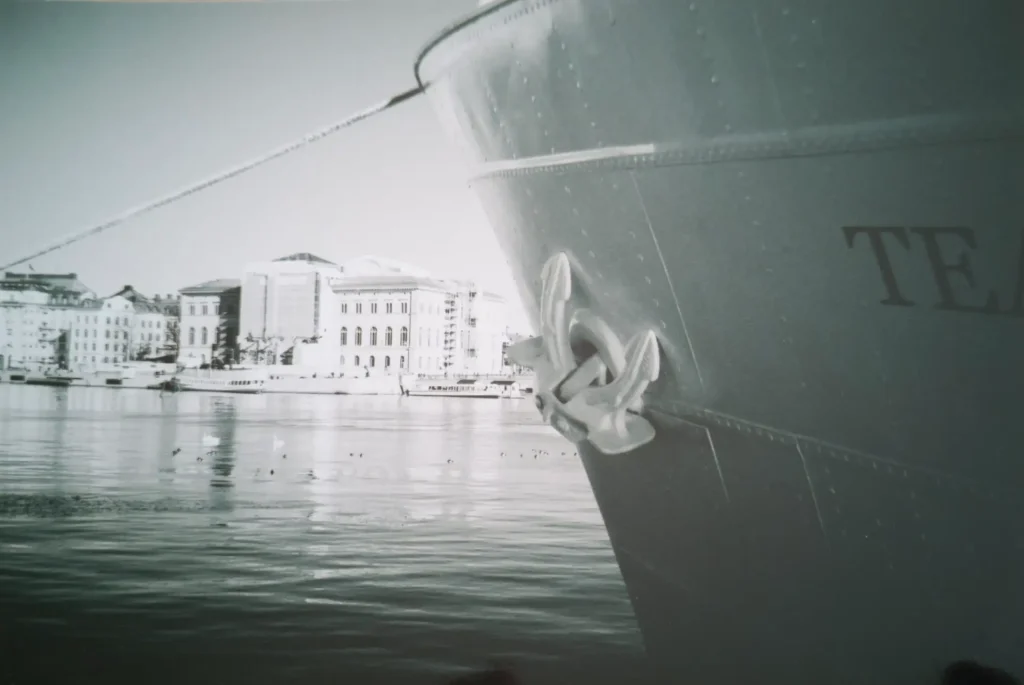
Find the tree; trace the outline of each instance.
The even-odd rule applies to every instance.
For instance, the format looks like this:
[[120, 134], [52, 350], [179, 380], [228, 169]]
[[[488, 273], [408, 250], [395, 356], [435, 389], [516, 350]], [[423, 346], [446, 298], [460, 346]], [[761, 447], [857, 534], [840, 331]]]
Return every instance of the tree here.
[[279, 336], [266, 336], [256, 337], [249, 333], [246, 337], [245, 355], [255, 364], [272, 363], [277, 357], [277, 349], [279, 345], [284, 339]]
[[180, 336], [179, 325], [179, 321], [177, 318], [165, 317], [164, 339], [165, 341], [163, 347], [176, 356], [179, 350], [179, 340]]

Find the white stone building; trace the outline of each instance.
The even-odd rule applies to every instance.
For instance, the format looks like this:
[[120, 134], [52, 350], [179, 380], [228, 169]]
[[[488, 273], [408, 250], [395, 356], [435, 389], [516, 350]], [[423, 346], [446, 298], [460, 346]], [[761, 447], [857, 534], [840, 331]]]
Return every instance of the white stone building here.
[[129, 300], [121, 296], [113, 296], [108, 298], [88, 301], [73, 313], [73, 319], [70, 323], [69, 354], [69, 367], [74, 370], [85, 371], [101, 369], [131, 360], [131, 334], [134, 316], [134, 306]]
[[[320, 342], [338, 329], [338, 309], [330, 283], [343, 275], [337, 264], [308, 253], [298, 253], [267, 262], [254, 263], [247, 266], [242, 282], [240, 328], [240, 340], [247, 362], [265, 364], [275, 364], [288, 359], [304, 341]], [[306, 349], [306, 356], [320, 357], [319, 352], [325, 348], [317, 345], [315, 354]], [[332, 357], [312, 360], [317, 365], [329, 364]]]
[[130, 334], [130, 360], [144, 360], [176, 355], [177, 351], [176, 329], [178, 314], [175, 300], [164, 301], [148, 298], [137, 291], [131, 286], [126, 286], [115, 295], [123, 297], [132, 303], [134, 312]]
[[397, 372], [430, 375], [458, 375], [497, 374], [503, 372], [502, 349], [506, 327], [504, 301], [498, 296], [480, 291], [474, 284], [433, 278], [421, 269], [376, 257], [363, 257], [344, 264], [342, 277], [331, 282], [337, 301], [339, 319], [335, 337], [338, 363], [343, 371]]
[[238, 319], [241, 294], [241, 282], [236, 279], [220, 279], [206, 282], [180, 290], [180, 317], [178, 327], [178, 364], [187, 367], [196, 367], [212, 363], [215, 359], [221, 361], [236, 361], [238, 349]]
[[7, 273], [0, 280], [0, 370], [11, 369], [39, 370], [68, 366], [71, 323], [78, 308], [83, 301], [96, 295], [79, 281], [76, 274]]

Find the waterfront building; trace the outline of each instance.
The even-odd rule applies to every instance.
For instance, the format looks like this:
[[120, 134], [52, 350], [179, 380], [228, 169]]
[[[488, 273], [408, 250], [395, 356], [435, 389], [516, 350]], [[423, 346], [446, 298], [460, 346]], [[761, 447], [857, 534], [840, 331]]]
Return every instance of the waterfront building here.
[[366, 256], [348, 262], [342, 268], [342, 275], [331, 283], [337, 302], [339, 316], [336, 334], [338, 364], [342, 369], [410, 373], [429, 375], [502, 374], [505, 321], [505, 302], [496, 295], [482, 291], [474, 283], [435, 278], [422, 269], [378, 257]]
[[[337, 330], [338, 308], [330, 282], [342, 276], [341, 268], [336, 264], [310, 253], [297, 253], [266, 262], [248, 264], [242, 281], [240, 335], [246, 361], [261, 364], [291, 363], [305, 340], [314, 345]], [[315, 365], [333, 362], [326, 358], [309, 360]], [[321, 351], [325, 346], [314, 346], [310, 350]], [[306, 357], [318, 356], [307, 350]]]
[[69, 315], [70, 323], [68, 346], [68, 368], [79, 371], [89, 371], [124, 363], [131, 360], [131, 337], [135, 310], [131, 301], [119, 294], [107, 298], [86, 300]]
[[218, 279], [181, 289], [179, 302], [180, 316], [178, 327], [178, 347], [177, 364], [188, 367], [195, 367], [213, 363], [233, 363], [238, 361], [239, 347], [239, 313], [241, 301], [241, 282], [237, 279]]
[[76, 310], [83, 302], [95, 297], [94, 293], [78, 280], [77, 274], [14, 273], [8, 271], [0, 281], [0, 370], [11, 368], [34, 370], [68, 365], [71, 324]]
[[177, 330], [178, 308], [176, 299], [170, 301], [146, 297], [137, 291], [129, 284], [116, 294], [132, 303], [134, 312], [130, 333], [129, 360], [151, 360], [167, 358], [173, 360], [177, 354]]

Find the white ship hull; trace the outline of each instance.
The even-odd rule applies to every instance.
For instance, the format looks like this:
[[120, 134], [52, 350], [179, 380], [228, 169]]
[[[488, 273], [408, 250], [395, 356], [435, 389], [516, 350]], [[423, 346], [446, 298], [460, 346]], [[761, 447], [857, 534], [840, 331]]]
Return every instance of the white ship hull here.
[[267, 374], [260, 370], [239, 369], [239, 370], [208, 370], [181, 373], [174, 377], [179, 391], [227, 393], [234, 394], [258, 394], [263, 392], [267, 381]]
[[271, 393], [294, 394], [364, 395], [401, 395], [401, 387], [397, 376], [350, 376], [330, 378], [325, 376], [317, 377], [293, 377], [271, 376], [265, 384], [264, 392]]
[[513, 380], [503, 379], [480, 380], [476, 379], [420, 378], [410, 377], [406, 382], [405, 393], [410, 396], [433, 397], [448, 397], [490, 399], [521, 399], [523, 395], [517, 383]]
[[1024, 675], [1024, 420], [1024, 56], [1024, 4], [1014, 0], [642, 0], [537, 0], [498, 3], [445, 33], [425, 50], [417, 69], [443, 121], [470, 156], [475, 184], [536, 322], [539, 318], [542, 267], [559, 251], [569, 256], [573, 307], [590, 307], [623, 340], [646, 328], [654, 331], [661, 351], [660, 376], [647, 390], [643, 414], [656, 430], [655, 440], [628, 453], [608, 455], [584, 441], [580, 450], [648, 648], [665, 682], [713, 685], [776, 683], [791, 685], [931, 683], [949, 662], [969, 658]]

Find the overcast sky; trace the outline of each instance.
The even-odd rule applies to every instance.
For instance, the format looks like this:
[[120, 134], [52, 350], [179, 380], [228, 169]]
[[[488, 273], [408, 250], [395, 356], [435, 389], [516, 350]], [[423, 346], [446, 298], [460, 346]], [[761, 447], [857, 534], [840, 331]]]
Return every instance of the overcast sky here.
[[[476, 6], [476, 0], [354, 0], [333, 3], [209, 4], [32, 3], [0, 7], [0, 257], [8, 262], [60, 238], [288, 142], [413, 85], [412, 62], [420, 46], [443, 26]], [[36, 271], [77, 272], [86, 284], [105, 295], [128, 283], [146, 293], [165, 293], [212, 278], [239, 277], [245, 263], [306, 251], [337, 261], [365, 254], [378, 254], [419, 265], [441, 276], [471, 278], [511, 299], [518, 326], [524, 325], [509, 270], [466, 179], [466, 171], [422, 97], [253, 172], [32, 263]]]

